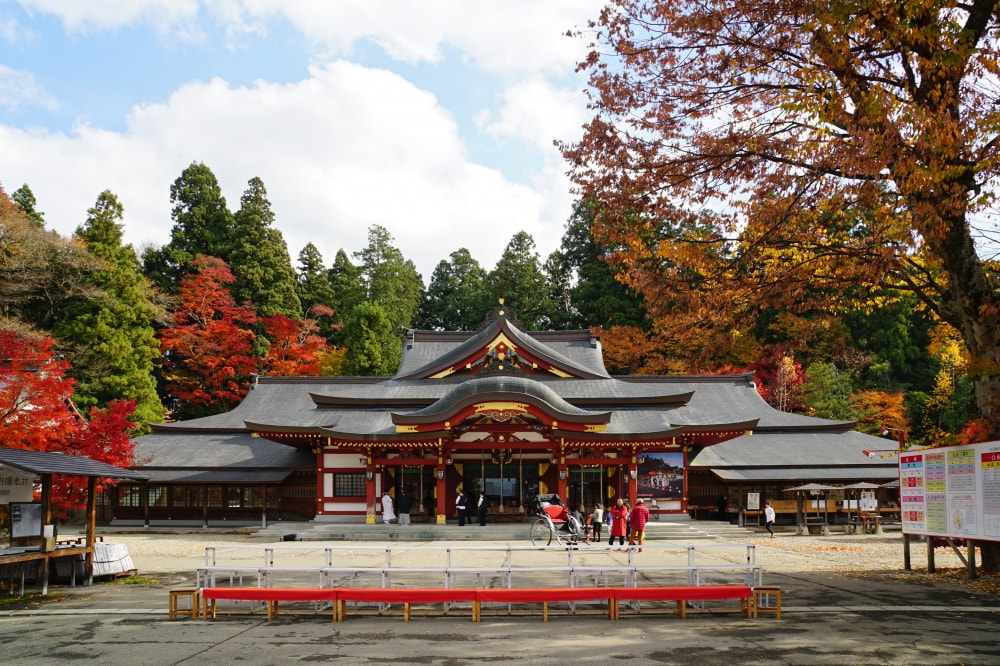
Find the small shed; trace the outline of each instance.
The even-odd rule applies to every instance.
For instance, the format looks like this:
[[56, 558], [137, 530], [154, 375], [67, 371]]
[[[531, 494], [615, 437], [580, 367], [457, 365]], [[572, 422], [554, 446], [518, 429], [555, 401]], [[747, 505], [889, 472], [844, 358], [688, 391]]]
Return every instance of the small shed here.
[[[37, 585], [40, 594], [47, 593], [50, 561], [55, 558], [85, 556], [85, 584], [90, 585], [93, 579], [94, 561], [93, 556], [96, 537], [96, 486], [98, 478], [125, 479], [136, 481], [144, 481], [148, 478], [142, 473], [114, 466], [86, 457], [60, 453], [0, 448], [0, 467], [22, 473], [38, 475], [41, 486], [41, 526], [38, 547], [32, 546], [15, 553], [0, 555], [0, 565], [22, 562], [36, 562], [38, 567]], [[88, 479], [86, 518], [86, 534], [84, 543], [58, 547], [53, 526], [51, 500], [53, 475], [84, 477]]]

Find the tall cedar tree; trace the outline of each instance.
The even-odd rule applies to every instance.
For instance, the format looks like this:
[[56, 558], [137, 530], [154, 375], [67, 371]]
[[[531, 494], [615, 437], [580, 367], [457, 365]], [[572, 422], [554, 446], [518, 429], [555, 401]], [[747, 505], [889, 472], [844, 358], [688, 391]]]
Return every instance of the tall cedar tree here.
[[[992, 202], [1000, 164], [1000, 88], [988, 83], [998, 75], [1000, 10], [995, 0], [907, 2], [716, 0], [615, 0], [591, 26], [597, 41], [581, 68], [589, 72], [595, 113], [578, 144], [562, 146], [583, 198], [601, 202], [595, 235], [619, 250], [615, 258], [650, 305], [670, 302], [672, 311], [653, 309], [652, 316], [694, 326], [702, 318], [720, 318], [745, 331], [756, 308], [764, 305], [791, 312], [876, 304], [880, 289], [912, 290], [930, 310], [959, 330], [971, 355], [978, 410], [1000, 431], [1000, 293], [993, 265], [977, 256], [975, 228]], [[687, 224], [698, 214], [712, 223], [707, 231]], [[656, 239], [654, 230], [666, 226], [674, 235]]]
[[344, 347], [344, 332], [342, 326], [354, 308], [365, 300], [365, 291], [361, 279], [361, 270], [352, 263], [346, 251], [340, 248], [335, 256], [333, 263], [328, 272], [328, 280], [334, 295], [336, 306], [335, 319], [339, 324], [328, 338], [331, 344]]
[[261, 316], [280, 314], [296, 319], [302, 318], [302, 306], [298, 296], [296, 279], [285, 241], [280, 231], [273, 227], [275, 219], [264, 184], [260, 178], [254, 177], [248, 182], [248, 186], [241, 199], [241, 206], [234, 216], [231, 253], [227, 261], [236, 279], [232, 289], [233, 296], [238, 303], [252, 303]]
[[246, 394], [252, 375], [257, 369], [257, 359], [253, 352], [256, 337], [253, 330], [257, 317], [252, 307], [237, 305], [228, 288], [235, 279], [227, 266], [219, 258], [201, 256], [192, 265], [193, 272], [182, 279], [179, 294], [179, 302], [173, 314], [173, 325], [160, 331], [160, 342], [164, 357], [162, 373], [165, 391], [179, 402], [175, 414], [176, 418], [190, 418], [218, 413], [236, 406]]
[[44, 228], [44, 214], [36, 209], [37, 203], [35, 196], [26, 182], [18, 189], [13, 192], [11, 197], [27, 218], [33, 222], [39, 228]]
[[[1000, 6], [993, 0], [911, 2], [715, 0], [615, 0], [590, 27], [596, 35], [595, 47], [581, 67], [589, 72], [595, 115], [578, 144], [561, 146], [583, 197], [601, 202], [597, 237], [622, 249], [616, 257], [649, 306], [661, 299], [674, 304], [673, 311], [651, 310], [653, 317], [696, 324], [698, 316], [722, 318], [745, 330], [740, 320], [762, 305], [790, 311], [877, 304], [882, 291], [895, 288], [915, 293], [925, 306], [959, 331], [970, 356], [977, 411], [991, 426], [993, 438], [1000, 433], [1000, 277], [993, 262], [977, 256], [977, 228], [993, 203], [1000, 161], [1000, 88], [990, 83], [1000, 72]], [[1000, 543], [983, 544], [984, 568], [1000, 571]], [[713, 221], [710, 233], [689, 234], [685, 223], [698, 213]], [[663, 241], [651, 242], [651, 230], [666, 224], [679, 233]]]
[[96, 292], [78, 300], [67, 308], [67, 315], [56, 329], [56, 334], [62, 343], [70, 345], [71, 375], [76, 379], [75, 402], [84, 409], [94, 405], [105, 407], [115, 400], [126, 397], [136, 400], [136, 411], [131, 418], [141, 424], [158, 423], [163, 420], [163, 409], [155, 386], [154, 365], [161, 355], [152, 322], [157, 314], [150, 300], [149, 285], [139, 271], [139, 261], [131, 245], [123, 245], [123, 207], [113, 193], [105, 190], [98, 198], [85, 223], [76, 229], [75, 238], [83, 242], [91, 254], [103, 262], [87, 277]]
[[229, 263], [234, 235], [234, 221], [214, 173], [203, 163], [191, 163], [170, 187], [170, 201], [173, 206], [171, 213], [173, 223], [170, 242], [162, 248], [146, 251], [143, 256], [144, 271], [151, 280], [166, 293], [174, 294], [181, 278], [188, 270], [191, 263], [200, 255], [212, 256]]
[[[0, 447], [45, 452], [52, 451], [87, 457], [116, 466], [127, 467], [133, 463], [133, 447], [129, 433], [134, 424], [127, 418], [135, 409], [134, 400], [112, 401], [105, 410], [91, 408], [88, 421], [73, 406], [73, 379], [66, 377], [69, 364], [53, 355], [51, 338], [29, 339], [7, 329], [0, 329], [0, 425]], [[69, 508], [80, 507], [85, 500], [86, 478], [56, 476], [53, 485], [53, 500], [57, 507]]]
[[401, 360], [402, 348], [398, 331], [379, 304], [370, 302], [364, 302], [353, 308], [344, 326], [344, 336], [347, 352], [343, 370], [344, 374], [354, 376], [391, 376], [397, 369]]
[[412, 326], [414, 317], [423, 298], [424, 284], [412, 261], [404, 258], [401, 251], [394, 245], [394, 239], [388, 230], [378, 224], [369, 228], [367, 246], [353, 256], [359, 260], [360, 277], [365, 293], [365, 300], [379, 305], [395, 330], [393, 334], [399, 341], [402, 330]]
[[442, 330], [447, 331], [474, 330], [483, 323], [491, 304], [486, 289], [486, 272], [464, 247], [451, 253], [449, 259], [440, 261], [432, 274], [428, 289], [418, 312], [416, 327], [428, 330]]
[[646, 327], [645, 311], [640, 296], [617, 279], [616, 272], [609, 264], [607, 260], [611, 253], [594, 239], [591, 228], [595, 220], [593, 205], [580, 203], [575, 206], [573, 214], [567, 222], [560, 248], [553, 256], [551, 262], [563, 287], [565, 306], [561, 309], [564, 320], [559, 328], [581, 328], [621, 326]]
[[491, 306], [503, 298], [505, 303], [516, 315], [521, 325], [527, 330], [540, 330], [549, 326], [553, 318], [556, 307], [551, 297], [553, 290], [545, 273], [542, 268], [533, 238], [527, 232], [521, 231], [516, 233], [510, 240], [493, 270], [490, 272], [488, 281]]
[[[298, 258], [297, 281], [298, 297], [303, 309], [307, 313], [315, 306], [319, 306], [329, 309], [333, 315], [337, 314], [338, 307], [333, 289], [330, 284], [322, 255], [316, 246], [310, 242], [300, 251]], [[330, 334], [329, 324], [331, 323], [331, 317], [325, 317], [320, 324], [320, 334], [326, 337]]]

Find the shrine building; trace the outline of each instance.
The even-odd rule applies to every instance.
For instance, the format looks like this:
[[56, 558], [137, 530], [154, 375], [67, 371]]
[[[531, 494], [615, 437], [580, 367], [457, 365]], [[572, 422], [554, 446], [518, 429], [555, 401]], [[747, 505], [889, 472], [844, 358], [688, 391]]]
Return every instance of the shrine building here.
[[[408, 331], [399, 370], [393, 377], [259, 377], [241, 404], [228, 413], [187, 421], [155, 425], [152, 434], [136, 439], [137, 468], [151, 478], [148, 486], [122, 485], [105, 502], [110, 519], [187, 521], [310, 519], [318, 521], [377, 522], [382, 492], [397, 496], [405, 488], [414, 499], [413, 520], [443, 522], [454, 515], [457, 492], [486, 493], [495, 518], [517, 520], [529, 513], [528, 504], [537, 493], [556, 492], [570, 506], [589, 512], [598, 501], [607, 506], [621, 496], [630, 504], [641, 497], [656, 515], [687, 514], [692, 506], [711, 504], [725, 491], [726, 475], [708, 469], [692, 472], [691, 461], [698, 453], [725, 442], [748, 442], [739, 449], [747, 453], [759, 428], [793, 442], [795, 437], [819, 434], [842, 445], [840, 467], [853, 470], [844, 478], [893, 478], [895, 474], [859, 454], [874, 438], [853, 431], [853, 423], [829, 421], [775, 411], [759, 396], [751, 374], [690, 376], [611, 376], [604, 367], [600, 340], [587, 330], [526, 332], [501, 302], [476, 332]], [[781, 460], [765, 459], [769, 468], [781, 467]], [[803, 477], [785, 473], [777, 482]]]

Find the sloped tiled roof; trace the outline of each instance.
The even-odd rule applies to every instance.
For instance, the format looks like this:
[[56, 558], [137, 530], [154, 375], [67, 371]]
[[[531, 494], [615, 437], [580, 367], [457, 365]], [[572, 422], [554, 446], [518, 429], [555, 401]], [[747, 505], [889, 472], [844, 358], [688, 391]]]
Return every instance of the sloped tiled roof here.
[[0, 452], [0, 465], [21, 471], [36, 474], [53, 474], [75, 476], [145, 480], [146, 476], [141, 472], [113, 466], [87, 457], [71, 455], [59, 452], [47, 452], [2, 448]]

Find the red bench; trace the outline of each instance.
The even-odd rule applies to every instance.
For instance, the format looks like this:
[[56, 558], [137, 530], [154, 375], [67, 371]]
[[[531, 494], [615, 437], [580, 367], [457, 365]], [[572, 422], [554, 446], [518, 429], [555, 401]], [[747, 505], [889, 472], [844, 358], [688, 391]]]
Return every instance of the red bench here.
[[678, 617], [686, 619], [686, 602], [739, 599], [741, 613], [750, 618], [754, 617], [753, 587], [738, 585], [707, 585], [702, 586], [626, 587], [536, 588], [261, 588], [257, 587], [203, 588], [200, 595], [204, 601], [204, 618], [215, 617], [217, 599], [259, 601], [267, 603], [268, 621], [277, 616], [279, 601], [329, 601], [333, 603], [333, 621], [343, 621], [346, 617], [346, 602], [396, 603], [404, 605], [404, 621], [409, 621], [411, 604], [472, 602], [472, 621], [481, 621], [481, 604], [485, 602], [504, 603], [542, 603], [543, 621], [548, 620], [548, 602], [606, 601], [608, 605], [608, 617], [612, 620], [619, 619], [619, 602], [633, 600], [676, 601]]
[[[581, 588], [504, 588], [482, 589], [477, 590], [477, 601], [480, 605], [484, 602], [517, 603], [542, 603], [543, 622], [548, 620], [548, 602], [598, 601], [607, 601], [608, 619], [615, 619], [614, 613], [617, 606], [614, 602], [615, 594], [615, 588], [601, 587], [583, 587]], [[481, 616], [481, 605], [477, 614], [476, 622]]]
[[216, 615], [216, 600], [240, 600], [265, 602], [267, 606], [267, 618], [270, 622], [278, 613], [278, 603], [282, 601], [329, 601], [333, 603], [333, 621], [337, 620], [337, 601], [339, 589], [335, 588], [297, 588], [228, 587], [224, 588], [203, 588], [200, 595], [204, 601], [204, 617], [215, 619]]
[[639, 600], [676, 601], [678, 616], [682, 619], [686, 619], [686, 601], [700, 601], [740, 599], [740, 612], [747, 617], [754, 617], [752, 605], [752, 587], [739, 585], [706, 585], [702, 586], [633, 587], [623, 587], [615, 588], [615, 620], [618, 615], [618, 605], [620, 601]]
[[475, 588], [338, 588], [336, 620], [343, 621], [346, 615], [346, 602], [402, 603], [404, 607], [404, 621], [410, 621], [410, 604], [415, 603], [455, 603], [468, 601], [473, 603], [472, 620], [478, 622], [478, 610], [477, 593], [480, 591]]

